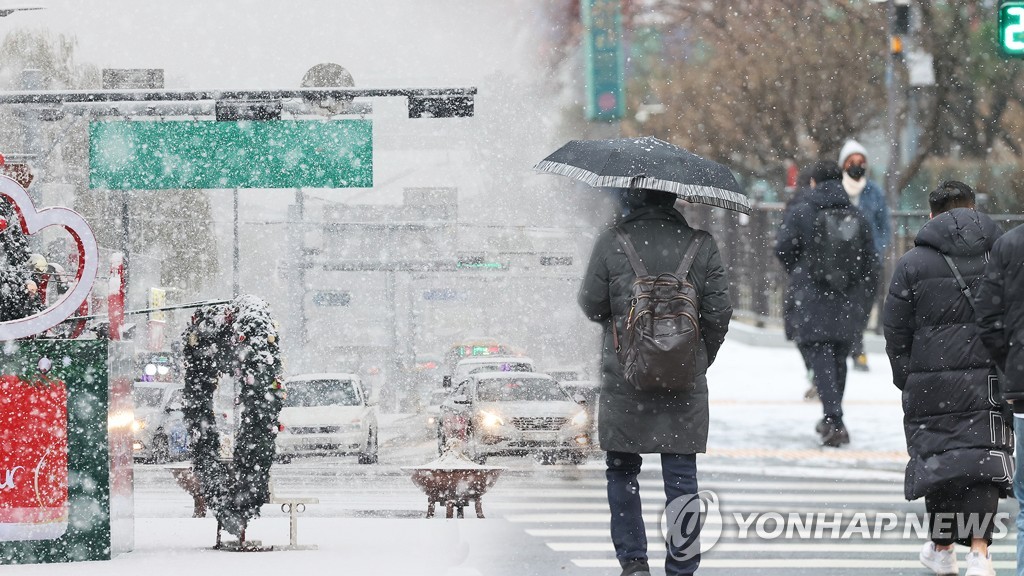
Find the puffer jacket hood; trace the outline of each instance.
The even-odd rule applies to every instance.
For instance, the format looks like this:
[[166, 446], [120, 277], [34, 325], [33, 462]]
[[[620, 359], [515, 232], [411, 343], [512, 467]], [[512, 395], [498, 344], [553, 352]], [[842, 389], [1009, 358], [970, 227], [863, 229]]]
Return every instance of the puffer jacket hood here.
[[915, 245], [933, 248], [944, 254], [955, 257], [960, 256], [964, 257], [977, 256], [990, 251], [995, 241], [1001, 234], [1000, 228], [990, 217], [971, 208], [956, 208], [939, 215], [926, 222], [915, 239]]

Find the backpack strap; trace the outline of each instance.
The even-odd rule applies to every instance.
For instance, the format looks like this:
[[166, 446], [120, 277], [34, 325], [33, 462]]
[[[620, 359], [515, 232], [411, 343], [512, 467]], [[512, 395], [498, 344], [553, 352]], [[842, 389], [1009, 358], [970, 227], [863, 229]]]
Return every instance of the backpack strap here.
[[973, 298], [972, 292], [955, 265], [951, 257], [943, 253], [941, 254], [952, 271], [956, 279], [962, 293], [963, 293], [972, 309], [974, 309]]
[[693, 238], [676, 272], [676, 277], [682, 280], [686, 278], [698, 252], [709, 234], [702, 230], [694, 229]]
[[647, 270], [630, 239], [628, 234], [621, 227], [615, 227], [614, 229], [619, 241], [622, 245], [633, 270], [638, 278], [650, 275]]

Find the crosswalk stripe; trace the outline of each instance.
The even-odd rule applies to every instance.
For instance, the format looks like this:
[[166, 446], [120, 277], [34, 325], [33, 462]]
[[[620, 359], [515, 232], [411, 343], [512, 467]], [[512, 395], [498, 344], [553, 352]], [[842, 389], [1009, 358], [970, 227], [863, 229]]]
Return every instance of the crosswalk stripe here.
[[[828, 558], [755, 559], [701, 559], [700, 568], [766, 569], [777, 568], [785, 569], [804, 568], [861, 569], [922, 569], [919, 560], [883, 560]], [[620, 567], [616, 559], [572, 559], [573, 564], [581, 568], [597, 568], [616, 569]], [[995, 569], [1015, 569], [1016, 561], [992, 561]], [[649, 565], [653, 567], [664, 567], [664, 559], [650, 558]]]
[[[833, 553], [837, 551], [836, 545], [830, 542], [806, 543], [792, 543], [773, 541], [752, 543], [733, 543], [729, 542], [717, 543], [707, 555], [729, 552], [752, 553], [758, 552], [795, 553]], [[920, 544], [844, 544], [841, 548], [842, 553], [872, 553], [885, 554], [889, 553], [916, 554], [922, 549]], [[565, 552], [605, 552], [614, 553], [614, 545], [610, 542], [547, 542], [547, 546], [554, 551]], [[1016, 545], [991, 545], [988, 550], [993, 554], [1016, 554]]]
[[[804, 503], [808, 502], [867, 503], [903, 503], [907, 502], [902, 495], [888, 494], [816, 494], [810, 493], [788, 494], [752, 492], [738, 492], [734, 493], [723, 492], [719, 494], [724, 505], [730, 502], [789, 502], [796, 501]], [[566, 489], [554, 490], [532, 489], [510, 489], [503, 494], [497, 490], [492, 494], [497, 497], [505, 497], [509, 495], [525, 498], [559, 499], [564, 498], [587, 498], [600, 499], [607, 498], [606, 490], [580, 489]]]
[[[608, 526], [601, 528], [528, 528], [523, 530], [530, 536], [542, 538], [599, 538], [607, 540], [611, 537]], [[907, 536], [901, 531], [884, 532], [870, 540], [875, 542], [892, 540], [907, 541]], [[650, 542], [660, 542], [660, 525], [646, 524], [645, 528]], [[741, 532], [736, 529], [723, 529], [719, 542], [723, 543], [740, 538]], [[998, 532], [993, 535], [994, 541], [1016, 542], [1016, 533]], [[860, 538], [854, 537], [843, 542], [858, 542]], [[779, 540], [798, 540], [800, 539], [787, 537]], [[748, 539], [751, 532], [749, 528], [746, 533]], [[918, 532], [913, 532], [914, 536], [918, 536]]]
[[[748, 491], [752, 490], [765, 491], [771, 490], [788, 492], [825, 491], [831, 491], [843, 493], [854, 492], [878, 492], [898, 494], [903, 495], [903, 486], [901, 482], [854, 483], [830, 482], [807, 482], [803, 481], [783, 482], [759, 481], [704, 481], [698, 483], [700, 489], [708, 489], [718, 491]], [[606, 487], [607, 480], [592, 480], [584, 479], [570, 482], [566, 481], [547, 483], [537, 483], [531, 482], [530, 487], [536, 487], [548, 485], [562, 487], [570, 486]], [[662, 489], [663, 481], [659, 479], [639, 481], [641, 489], [648, 488]]]

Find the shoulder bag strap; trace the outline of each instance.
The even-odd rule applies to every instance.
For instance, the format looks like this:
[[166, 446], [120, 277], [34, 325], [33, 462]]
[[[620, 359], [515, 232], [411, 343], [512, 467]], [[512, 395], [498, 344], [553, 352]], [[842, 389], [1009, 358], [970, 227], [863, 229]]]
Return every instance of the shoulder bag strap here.
[[702, 246], [704, 241], [710, 235], [702, 230], [694, 229], [693, 238], [676, 272], [676, 277], [681, 280], [685, 279], [695, 259], [697, 253]]
[[638, 278], [650, 275], [639, 256], [627, 233], [621, 227], [615, 227], [614, 230], [619, 240], [622, 245], [633, 270]]
[[973, 310], [974, 309], [972, 292], [955, 265], [951, 257], [945, 254], [941, 254], [952, 271], [957, 281], [961, 291], [967, 299], [969, 304]]

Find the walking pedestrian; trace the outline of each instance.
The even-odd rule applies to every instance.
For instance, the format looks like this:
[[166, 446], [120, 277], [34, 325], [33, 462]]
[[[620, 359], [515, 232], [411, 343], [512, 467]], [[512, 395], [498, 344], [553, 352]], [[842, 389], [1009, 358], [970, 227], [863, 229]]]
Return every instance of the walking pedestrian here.
[[[732, 313], [725, 272], [715, 241], [706, 233], [693, 229], [674, 207], [676, 196], [662, 191], [623, 189], [623, 199], [632, 209], [617, 225], [598, 236], [579, 294], [579, 304], [588, 318], [603, 325], [602, 374], [598, 424], [601, 448], [607, 452], [607, 489], [611, 518], [611, 535], [623, 575], [649, 576], [646, 534], [637, 479], [642, 463], [641, 453], [660, 453], [667, 503], [698, 494], [696, 454], [705, 452], [709, 422], [706, 372], [723, 342]], [[701, 240], [686, 277], [699, 295], [698, 325], [702, 342], [697, 348], [695, 376], [692, 386], [681, 392], [642, 391], [627, 382], [616, 352], [618, 334], [624, 333], [620, 320], [629, 314], [632, 296], [631, 287], [637, 277], [629, 258], [638, 257], [651, 275], [677, 270], [692, 244]], [[688, 552], [669, 542], [665, 573], [672, 576], [694, 573], [699, 565], [699, 552]], [[628, 254], [625, 243], [619, 239], [616, 228], [626, 233], [637, 254]]]
[[842, 185], [842, 173], [837, 163], [825, 160], [815, 163], [812, 174], [815, 185], [805, 202], [795, 207], [786, 217], [777, 238], [776, 254], [789, 275], [793, 288], [793, 310], [798, 346], [811, 365], [814, 383], [823, 404], [823, 417], [815, 427], [823, 445], [835, 447], [850, 443], [849, 434], [843, 421], [842, 403], [847, 373], [846, 359], [859, 333], [865, 298], [863, 293], [876, 282], [877, 263], [869, 224], [858, 210], [853, 207]]
[[[850, 199], [851, 203], [861, 211], [871, 226], [876, 258], [880, 263], [884, 260], [892, 235], [890, 212], [884, 193], [880, 187], [866, 177], [868, 166], [867, 151], [858, 141], [851, 139], [846, 142], [840, 151], [839, 163], [843, 171], [843, 187]], [[851, 351], [854, 370], [865, 371], [869, 369], [863, 343], [863, 334], [867, 326], [874, 304], [878, 288], [877, 284], [864, 293], [866, 300], [863, 310], [862, 324]]]
[[987, 255], [1002, 232], [988, 216], [975, 211], [975, 193], [963, 182], [950, 180], [941, 183], [929, 196], [931, 219], [920, 229], [913, 248], [898, 260], [885, 302], [883, 316], [884, 333], [895, 385], [903, 392], [904, 425], [910, 458], [905, 472], [905, 496], [909, 501], [924, 497], [929, 519], [929, 538], [919, 555], [920, 561], [937, 574], [957, 574], [958, 568], [953, 543], [969, 546], [966, 576], [995, 576], [989, 551], [999, 499], [1010, 490], [1012, 430], [1002, 415], [1002, 404], [992, 389], [993, 360], [982, 341], [971, 294], [979, 289]]
[[1024, 576], [1024, 453], [1020, 440], [1024, 435], [1024, 352], [1021, 347], [1024, 342], [1024, 273], [1024, 225], [1020, 225], [1006, 233], [993, 246], [975, 302], [977, 318], [981, 338], [1000, 371], [999, 383], [1003, 398], [1012, 404], [1013, 414], [1013, 425], [1016, 441], [1016, 465], [1013, 483], [1013, 491], [1019, 505], [1016, 523], [1018, 529], [1017, 542], [1017, 576]]

